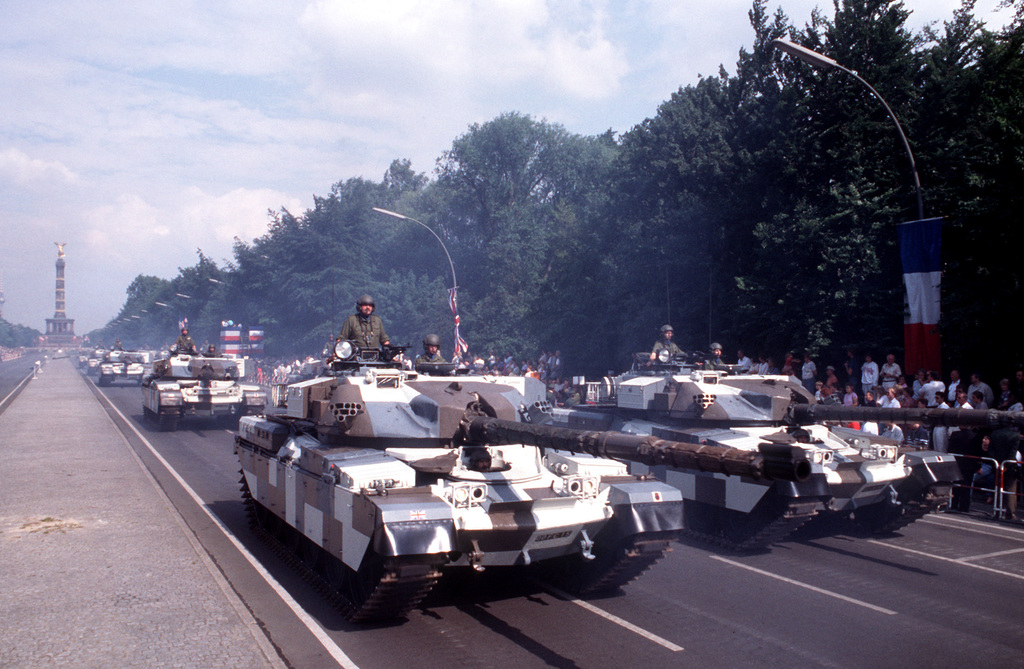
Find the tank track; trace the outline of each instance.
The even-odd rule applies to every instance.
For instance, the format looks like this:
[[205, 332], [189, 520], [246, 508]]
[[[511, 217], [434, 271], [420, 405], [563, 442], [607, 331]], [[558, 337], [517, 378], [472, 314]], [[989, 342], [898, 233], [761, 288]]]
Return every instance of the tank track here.
[[[819, 502], [801, 502], [795, 501], [786, 505], [774, 519], [768, 522], [758, 531], [750, 536], [740, 540], [687, 528], [682, 531], [681, 536], [699, 543], [738, 553], [754, 552], [766, 549], [773, 544], [783, 540], [794, 533], [818, 514]], [[726, 509], [719, 509], [725, 513], [742, 513]]]
[[943, 506], [948, 505], [951, 499], [951, 487], [947, 484], [933, 484], [924, 490], [916, 499], [905, 501], [898, 507], [889, 507], [883, 518], [881, 513], [870, 521], [860, 521], [859, 524], [872, 534], [891, 534], [915, 522], [929, 513], [936, 511]]
[[[260, 523], [256, 505], [242, 473], [240, 482], [241, 492], [251, 530], [309, 585], [315, 589], [336, 608], [347, 621], [359, 623], [389, 620], [405, 616], [427, 596], [442, 575], [435, 565], [394, 559], [383, 562], [374, 574], [375, 580], [367, 582], [368, 592], [357, 601], [343, 594], [327, 575], [325, 565], [328, 559], [338, 563], [337, 569], [352, 571], [303, 536], [297, 540], [306, 542], [306, 555], [300, 556]], [[294, 528], [286, 527], [294, 533]]]
[[650, 533], [626, 538], [604, 555], [597, 556], [592, 564], [585, 565], [590, 569], [584, 570], [583, 578], [573, 588], [576, 594], [587, 595], [612, 591], [622, 587], [640, 576], [661, 559], [671, 550], [670, 544], [676, 533]]

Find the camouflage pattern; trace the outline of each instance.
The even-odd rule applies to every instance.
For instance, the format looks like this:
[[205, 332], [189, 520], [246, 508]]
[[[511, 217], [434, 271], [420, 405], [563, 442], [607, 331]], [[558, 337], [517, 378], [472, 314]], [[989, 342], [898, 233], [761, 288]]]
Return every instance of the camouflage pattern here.
[[146, 419], [157, 423], [162, 430], [174, 430], [181, 418], [187, 416], [203, 416], [223, 418], [232, 422], [242, 415], [262, 413], [266, 404], [266, 394], [259, 386], [238, 382], [245, 374], [246, 359], [226, 358], [213, 358], [185, 355], [173, 355], [168, 358], [154, 361], [153, 374], [142, 380], [143, 412]]

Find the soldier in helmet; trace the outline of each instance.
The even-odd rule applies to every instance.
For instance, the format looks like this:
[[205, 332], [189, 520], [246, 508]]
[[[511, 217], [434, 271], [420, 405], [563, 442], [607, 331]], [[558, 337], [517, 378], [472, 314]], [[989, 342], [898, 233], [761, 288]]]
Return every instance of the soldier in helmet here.
[[720, 343], [714, 342], [710, 346], [710, 354], [707, 359], [705, 365], [705, 369], [712, 370], [728, 370], [728, 366], [722, 359], [722, 347]]
[[439, 350], [440, 344], [440, 338], [435, 334], [429, 334], [423, 339], [424, 353], [419, 355], [415, 360], [416, 365], [423, 363], [445, 363], [444, 359], [440, 354]]
[[672, 357], [684, 355], [683, 351], [672, 341], [673, 329], [671, 325], [667, 324], [661, 327], [661, 338], [654, 343], [650, 357], [651, 362], [655, 361], [660, 350], [667, 350]]
[[356, 342], [357, 346], [367, 348], [381, 348], [389, 344], [389, 338], [384, 329], [382, 321], [375, 313], [375, 303], [371, 295], [365, 294], [358, 298], [356, 304], [357, 312], [346, 319], [340, 331], [339, 340], [348, 340]]
[[174, 352], [181, 354], [190, 354], [195, 355], [197, 351], [193, 340], [189, 335], [187, 327], [182, 327], [181, 332], [174, 345]]

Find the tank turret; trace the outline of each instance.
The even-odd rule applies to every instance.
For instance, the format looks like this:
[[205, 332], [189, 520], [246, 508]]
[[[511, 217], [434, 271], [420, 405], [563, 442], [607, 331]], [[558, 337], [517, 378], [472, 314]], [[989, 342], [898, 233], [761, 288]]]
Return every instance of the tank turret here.
[[618, 434], [562, 429], [536, 423], [550, 412], [542, 382], [532, 378], [459, 375], [427, 375], [402, 368], [402, 352], [394, 348], [361, 350], [341, 341], [326, 364], [323, 376], [287, 386], [278, 413], [241, 418], [235, 448], [241, 464], [243, 497], [251, 509], [254, 531], [295, 557], [302, 570], [341, 597], [344, 615], [355, 622], [400, 617], [420, 602], [445, 569], [542, 568], [562, 586], [582, 595], [622, 587], [661, 558], [683, 527], [682, 495], [678, 490], [657, 479], [630, 474], [621, 459], [632, 458], [661, 466], [689, 465], [700, 470], [767, 481], [801, 479], [811, 472], [803, 451], [772, 444], [750, 451]]

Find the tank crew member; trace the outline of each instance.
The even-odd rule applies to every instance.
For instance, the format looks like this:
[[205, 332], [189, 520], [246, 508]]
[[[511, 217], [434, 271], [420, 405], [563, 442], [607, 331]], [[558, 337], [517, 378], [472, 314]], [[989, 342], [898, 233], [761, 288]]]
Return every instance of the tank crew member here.
[[194, 342], [189, 335], [187, 327], [183, 327], [180, 334], [175, 343], [174, 348], [174, 352], [181, 354], [190, 354], [195, 355], [197, 352]]
[[207, 348], [203, 355], [208, 358], [215, 358], [220, 357], [219, 352], [214, 344], [210, 344]]
[[124, 349], [122, 344], [119, 338], [117, 338], [113, 346], [112, 350], [119, 351], [123, 351]]
[[705, 364], [705, 369], [712, 370], [728, 370], [728, 365], [721, 359], [722, 351], [722, 347], [720, 343], [715, 342], [710, 345], [711, 352]]
[[673, 329], [671, 325], [667, 324], [661, 327], [661, 338], [654, 343], [650, 357], [650, 361], [656, 361], [657, 355], [661, 350], [666, 349], [672, 357], [684, 355], [683, 351], [672, 341]]
[[423, 363], [442, 363], [446, 362], [439, 352], [440, 342], [439, 336], [435, 334], [429, 334], [423, 339], [424, 353], [419, 355], [415, 360], [416, 365]]
[[382, 321], [375, 313], [375, 302], [369, 294], [363, 294], [356, 302], [357, 312], [347, 318], [342, 327], [339, 336], [339, 340], [350, 340], [356, 342], [357, 346], [368, 348], [381, 348], [389, 344], [389, 338], [384, 329]]

